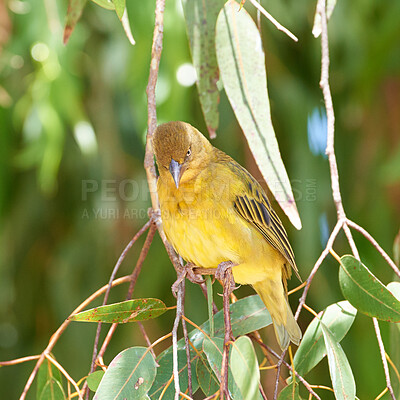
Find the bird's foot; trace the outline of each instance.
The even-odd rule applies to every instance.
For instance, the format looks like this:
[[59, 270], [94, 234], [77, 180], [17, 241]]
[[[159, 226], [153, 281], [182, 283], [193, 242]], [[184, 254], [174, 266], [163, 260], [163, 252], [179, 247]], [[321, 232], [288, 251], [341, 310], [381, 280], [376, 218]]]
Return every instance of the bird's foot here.
[[234, 291], [236, 288], [235, 283], [232, 272], [232, 267], [238, 265], [230, 261], [224, 261], [226, 262], [221, 262], [218, 266], [215, 272], [215, 276], [216, 278], [224, 283], [224, 285], [229, 282], [226, 282], [227, 278], [228, 270], [230, 271], [229, 276], [230, 274], [230, 283], [229, 281], [230, 289], [230, 293]]
[[174, 295], [178, 292], [178, 287], [181, 282], [186, 278], [193, 283], [200, 284], [204, 283], [205, 282], [201, 277], [201, 275], [196, 274], [193, 270], [196, 266], [192, 263], [186, 263], [182, 268], [177, 277], [177, 279], [173, 284], [171, 288]]
[[149, 208], [148, 211], [148, 215], [149, 217], [156, 225], [161, 222], [161, 211], [160, 209], [156, 210], [152, 209], [154, 208]]

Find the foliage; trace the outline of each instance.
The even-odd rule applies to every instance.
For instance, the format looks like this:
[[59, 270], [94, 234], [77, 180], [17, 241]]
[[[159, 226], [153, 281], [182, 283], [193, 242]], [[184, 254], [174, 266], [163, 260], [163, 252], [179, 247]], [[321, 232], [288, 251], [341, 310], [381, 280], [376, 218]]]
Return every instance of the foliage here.
[[[11, 20], [1, 26], [15, 26], [8, 44], [0, 43], [0, 123], [3, 131], [0, 137], [0, 215], [4, 222], [1, 229], [0, 290], [1, 305], [0, 345], [6, 347], [2, 358], [14, 358], [25, 352], [37, 353], [55, 326], [65, 318], [78, 301], [103, 283], [123, 242], [146, 220], [149, 201], [141, 163], [144, 153], [145, 97], [154, 2], [145, 2], [139, 6], [122, 0], [89, 2], [72, 0], [58, 8], [51, 2], [10, 2]], [[274, 196], [296, 227], [300, 226], [295, 199], [305, 228], [300, 232], [289, 230], [303, 277], [307, 274], [327, 242], [323, 227], [334, 220], [325, 160], [311, 156], [304, 131], [308, 113], [319, 108], [318, 77], [318, 40], [310, 39], [314, 3], [268, 4], [271, 12], [295, 27], [301, 40], [299, 46], [262, 21], [263, 33], [256, 28], [254, 7], [249, 3], [238, 13], [238, 3], [183, 1], [183, 14], [178, 3], [168, 2], [165, 14], [165, 41], [157, 88], [158, 120], [185, 119], [214, 134], [218, 130], [217, 145], [243, 160], [250, 153], [244, 148], [235, 116], [243, 130], [251, 151]], [[343, 193], [350, 215], [370, 228], [384, 248], [389, 248], [399, 227], [398, 162], [399, 141], [396, 137], [398, 99], [394, 88], [399, 86], [399, 60], [389, 55], [398, 52], [398, 4], [382, 5], [372, 2], [337, 3], [329, 23], [331, 36], [332, 85], [337, 119], [336, 150], [339, 160]], [[392, 281], [392, 271], [385, 267], [373, 248], [356, 237], [362, 262], [351, 256], [342, 256], [337, 265], [326, 259], [327, 268], [315, 278], [307, 304], [320, 311], [310, 323], [308, 315], [300, 314], [304, 337], [292, 360], [295, 371], [307, 380], [332, 387], [336, 398], [355, 399], [356, 383], [359, 398], [378, 396], [386, 386], [377, 343], [369, 316], [386, 322], [381, 323], [386, 351], [399, 370], [399, 317], [398, 282], [380, 283]], [[96, 391], [96, 398], [156, 398], [166, 388], [163, 399], [174, 398], [172, 346], [155, 357], [139, 335], [136, 323], [120, 330], [121, 340], [113, 340], [106, 355], [119, 354], [107, 363], [106, 374], [98, 371], [86, 378], [91, 391]], [[121, 302], [121, 290], [112, 289], [112, 304], [74, 314], [70, 319], [88, 319], [105, 323], [145, 321], [153, 338], [170, 329], [166, 304], [174, 304], [168, 289], [174, 275], [156, 239], [145, 263], [133, 301]], [[229, 366], [229, 387], [232, 398], [262, 398], [258, 386], [260, 381], [272, 399], [273, 389], [264, 384], [270, 373], [261, 369], [270, 360], [246, 335], [272, 324], [269, 316], [258, 296], [249, 296], [244, 287], [242, 299], [230, 305], [233, 336]], [[209, 397], [219, 389], [224, 330], [222, 310], [213, 316], [214, 336], [210, 328], [211, 316], [195, 287], [187, 286], [186, 316], [200, 326], [189, 332], [193, 392]], [[57, 357], [73, 376], [87, 377], [93, 332], [75, 323], [57, 349]], [[37, 378], [37, 399], [66, 398], [66, 380], [48, 359], [43, 360]], [[10, 379], [11, 369], [1, 368], [0, 379], [6, 398], [13, 398], [21, 392], [26, 376], [18, 372], [18, 380]], [[198, 92], [178, 84], [174, 75], [190, 60], [196, 70]], [[308, 397], [305, 387], [292, 372], [287, 387], [280, 391], [279, 399]], [[184, 339], [177, 341], [179, 374], [182, 392], [189, 387]], [[400, 380], [394, 367], [388, 365], [396, 396], [400, 396]], [[324, 123], [307, 134], [326, 138]], [[128, 14], [138, 43], [132, 49], [122, 30], [133, 44]], [[126, 257], [126, 265], [138, 258], [137, 248]], [[369, 32], [371, 19], [378, 24], [373, 39]], [[69, 40], [67, 47], [62, 47], [62, 27], [65, 15], [64, 41]], [[335, 245], [343, 255], [347, 251], [339, 240]], [[186, 22], [191, 58], [184, 32]], [[377, 94], [384, 98], [382, 102], [373, 102]], [[268, 73], [268, 93], [263, 45]], [[324, 399], [328, 392], [317, 392]], [[250, 164], [251, 173], [259, 173]]]

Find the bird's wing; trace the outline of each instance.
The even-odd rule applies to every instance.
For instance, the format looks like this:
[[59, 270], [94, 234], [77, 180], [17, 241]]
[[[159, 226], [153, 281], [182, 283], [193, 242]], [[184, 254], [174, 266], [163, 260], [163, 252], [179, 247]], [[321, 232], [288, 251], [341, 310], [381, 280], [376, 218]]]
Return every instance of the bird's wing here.
[[[279, 251], [291, 265], [297, 276], [301, 281], [295, 261], [293, 251], [291, 247], [285, 230], [279, 218], [271, 206], [268, 199], [259, 183], [243, 168], [239, 164], [235, 163], [235, 169], [240, 169], [240, 174], [245, 184], [243, 192], [234, 199], [234, 207], [240, 216], [257, 228], [272, 247]], [[288, 273], [291, 273], [289, 268]]]

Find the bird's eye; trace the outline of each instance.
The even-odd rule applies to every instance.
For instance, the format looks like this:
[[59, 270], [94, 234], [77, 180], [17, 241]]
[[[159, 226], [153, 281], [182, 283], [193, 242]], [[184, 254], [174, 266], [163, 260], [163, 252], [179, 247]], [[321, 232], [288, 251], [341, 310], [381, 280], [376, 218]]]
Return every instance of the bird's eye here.
[[189, 148], [187, 152], [186, 157], [189, 157], [191, 154], [191, 149]]

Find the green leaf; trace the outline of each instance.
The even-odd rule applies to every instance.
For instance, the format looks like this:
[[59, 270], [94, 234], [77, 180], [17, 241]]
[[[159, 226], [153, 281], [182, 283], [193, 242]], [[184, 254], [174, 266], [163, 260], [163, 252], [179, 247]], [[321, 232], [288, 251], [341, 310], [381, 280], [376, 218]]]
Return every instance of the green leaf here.
[[357, 311], [348, 301], [341, 301], [327, 307], [323, 312], [319, 313], [320, 320], [316, 317], [309, 325], [297, 350], [293, 360], [295, 369], [303, 377], [322, 360], [326, 355], [326, 349], [320, 319], [331, 332], [334, 336], [336, 341], [339, 342], [344, 338], [351, 326], [355, 318]]
[[295, 386], [292, 382], [291, 384], [282, 389], [278, 396], [277, 400], [302, 400], [302, 399], [299, 393], [299, 388], [298, 384], [295, 384]]
[[135, 299], [98, 307], [70, 316], [69, 319], [75, 321], [94, 322], [117, 323], [123, 323], [147, 320], [156, 318], [166, 312], [167, 308], [164, 303], [160, 300], [152, 298], [147, 298], [143, 299]]
[[[263, 303], [258, 295], [254, 295], [239, 300], [230, 305], [232, 332], [233, 336], [240, 336], [258, 330], [271, 324], [272, 322], [271, 318]], [[151, 399], [157, 399], [170, 378], [172, 373], [172, 345], [156, 358], [160, 365], [158, 369], [156, 380], [151, 390]], [[204, 335], [200, 330], [194, 329], [189, 334], [189, 339], [193, 345], [197, 350], [202, 351]], [[222, 338], [224, 337], [224, 321], [223, 310], [214, 315], [215, 336]], [[178, 356], [183, 357], [182, 369], [181, 373], [187, 376], [186, 367], [185, 341], [182, 339], [178, 341]], [[209, 322], [208, 320], [199, 327], [209, 335], [210, 331]], [[200, 355], [194, 355], [191, 362], [196, 362]], [[166, 358], [165, 364], [163, 359]], [[169, 397], [164, 398], [169, 400]], [[167, 391], [169, 393], [170, 387]]]
[[95, 394], [94, 399], [108, 400], [109, 399], [117, 400], [130, 399], [142, 399], [147, 393], [152, 385], [156, 375], [156, 364], [154, 359], [150, 352], [145, 347], [133, 347], [124, 350], [116, 356], [110, 364], [105, 373]]
[[40, 367], [38, 372], [37, 383], [37, 391], [36, 400], [62, 400], [67, 399], [62, 385], [62, 376], [60, 371], [49, 360], [45, 359]]
[[[221, 377], [221, 372], [223, 353], [223, 347], [224, 339], [215, 337], [210, 339], [206, 337], [203, 342], [203, 350], [207, 357], [209, 364], [213, 370], [215, 374], [220, 381]], [[233, 399], [234, 400], [240, 400], [244, 399], [240, 391], [232, 374], [232, 370], [229, 364], [228, 379], [228, 389]]]
[[130, 25], [128, 14], [126, 11], [122, 16], [121, 21], [125, 34], [132, 45], [135, 45], [135, 41], [132, 34], [131, 30]]
[[105, 372], [102, 370], [98, 370], [88, 375], [87, 379], [87, 384], [90, 390], [94, 392], [96, 392], [100, 383], [100, 382], [103, 377]]
[[76, 24], [80, 18], [83, 10], [86, 4], [87, 0], [69, 0], [68, 5], [66, 21], [63, 37], [63, 41], [64, 45], [68, 42], [70, 36]]
[[[150, 391], [150, 398], [155, 400], [159, 398], [161, 393], [173, 375], [173, 355], [172, 351], [167, 353], [163, 352], [161, 356], [157, 358], [159, 365], [154, 383]], [[188, 387], [187, 358], [185, 349], [178, 349], [178, 360], [179, 378], [180, 388], [182, 392], [186, 391]], [[199, 356], [193, 351], [190, 352], [192, 376], [192, 388], [194, 394], [199, 386], [196, 375], [196, 363]], [[174, 400], [175, 390], [173, 382], [169, 384], [169, 385], [163, 396], [163, 400]]]
[[346, 356], [342, 348], [328, 328], [322, 323], [321, 324], [326, 348], [330, 374], [335, 395], [336, 400], [351, 400], [355, 399], [356, 387], [352, 371]]
[[207, 294], [207, 303], [208, 313], [210, 328], [210, 334], [212, 337], [215, 336], [214, 322], [213, 305], [213, 293], [212, 280], [210, 275], [206, 275], [205, 280], [206, 280]]
[[208, 362], [206, 357], [202, 351], [201, 355], [198, 359], [196, 365], [196, 374], [199, 385], [204, 394], [208, 397], [215, 393], [219, 390], [220, 384], [218, 380]]
[[381, 320], [391, 322], [400, 322], [400, 303], [386, 287], [370, 272], [366, 266], [352, 256], [346, 256], [341, 257], [341, 266], [339, 270], [339, 280], [342, 292], [345, 298], [355, 307], [361, 312], [371, 317], [375, 317]]
[[[258, 295], [254, 295], [239, 300], [236, 302], [230, 305], [230, 309], [232, 332], [234, 337], [245, 335], [256, 330], [262, 329], [272, 323], [271, 317], [264, 304]], [[224, 338], [224, 319], [223, 310], [221, 310], [216, 314], [214, 315], [215, 337]], [[204, 335], [201, 331], [194, 329], [189, 334], [189, 339], [197, 350], [201, 350], [204, 337]], [[200, 326], [203, 331], [209, 335], [210, 333], [209, 321], [207, 321]], [[184, 349], [184, 340], [182, 339], [178, 341], [178, 348]], [[172, 352], [172, 346], [164, 352]]]
[[216, 50], [218, 63], [224, 87], [237, 119], [244, 133], [256, 162], [272, 193], [292, 223], [297, 229], [301, 229], [301, 223], [287, 173], [281, 157], [271, 118], [268, 94], [264, 52], [260, 35], [255, 23], [245, 9], [238, 12], [239, 4], [234, 1], [229, 0], [219, 14], [216, 27]]
[[[400, 365], [400, 324], [399, 323], [395, 324], [390, 324], [390, 353], [389, 353], [394, 364], [398, 366]], [[400, 399], [400, 383], [396, 374], [393, 369], [394, 368], [389, 368], [393, 388], [396, 398]], [[387, 285], [388, 290], [400, 301], [400, 282], [392, 282]]]
[[110, 0], [91, 0], [95, 3], [103, 8], [107, 9], [108, 10], [115, 10], [115, 6], [113, 2]]
[[119, 19], [121, 20], [125, 10], [126, 4], [125, 0], [112, 0], [113, 3], [115, 7], [115, 10]]
[[[318, 5], [317, 8], [314, 18], [314, 23], [312, 31], [312, 33], [316, 39], [321, 33], [321, 15], [317, 12], [318, 8]], [[326, 12], [327, 20], [329, 20], [332, 14], [336, 4], [336, 0], [327, 0], [326, 5]]]
[[259, 367], [254, 348], [252, 342], [248, 336], [241, 336], [233, 343], [230, 349], [230, 365], [233, 377], [244, 399], [263, 399], [259, 390], [260, 378], [260, 374]]
[[218, 15], [225, 3], [225, 0], [183, 0], [183, 6], [192, 57], [193, 65], [197, 73], [197, 85], [200, 103], [202, 108], [206, 124], [211, 138], [215, 137], [215, 132], [219, 124], [219, 115], [218, 111], [219, 97], [219, 91], [217, 85], [219, 74], [215, 48], [215, 27]]

